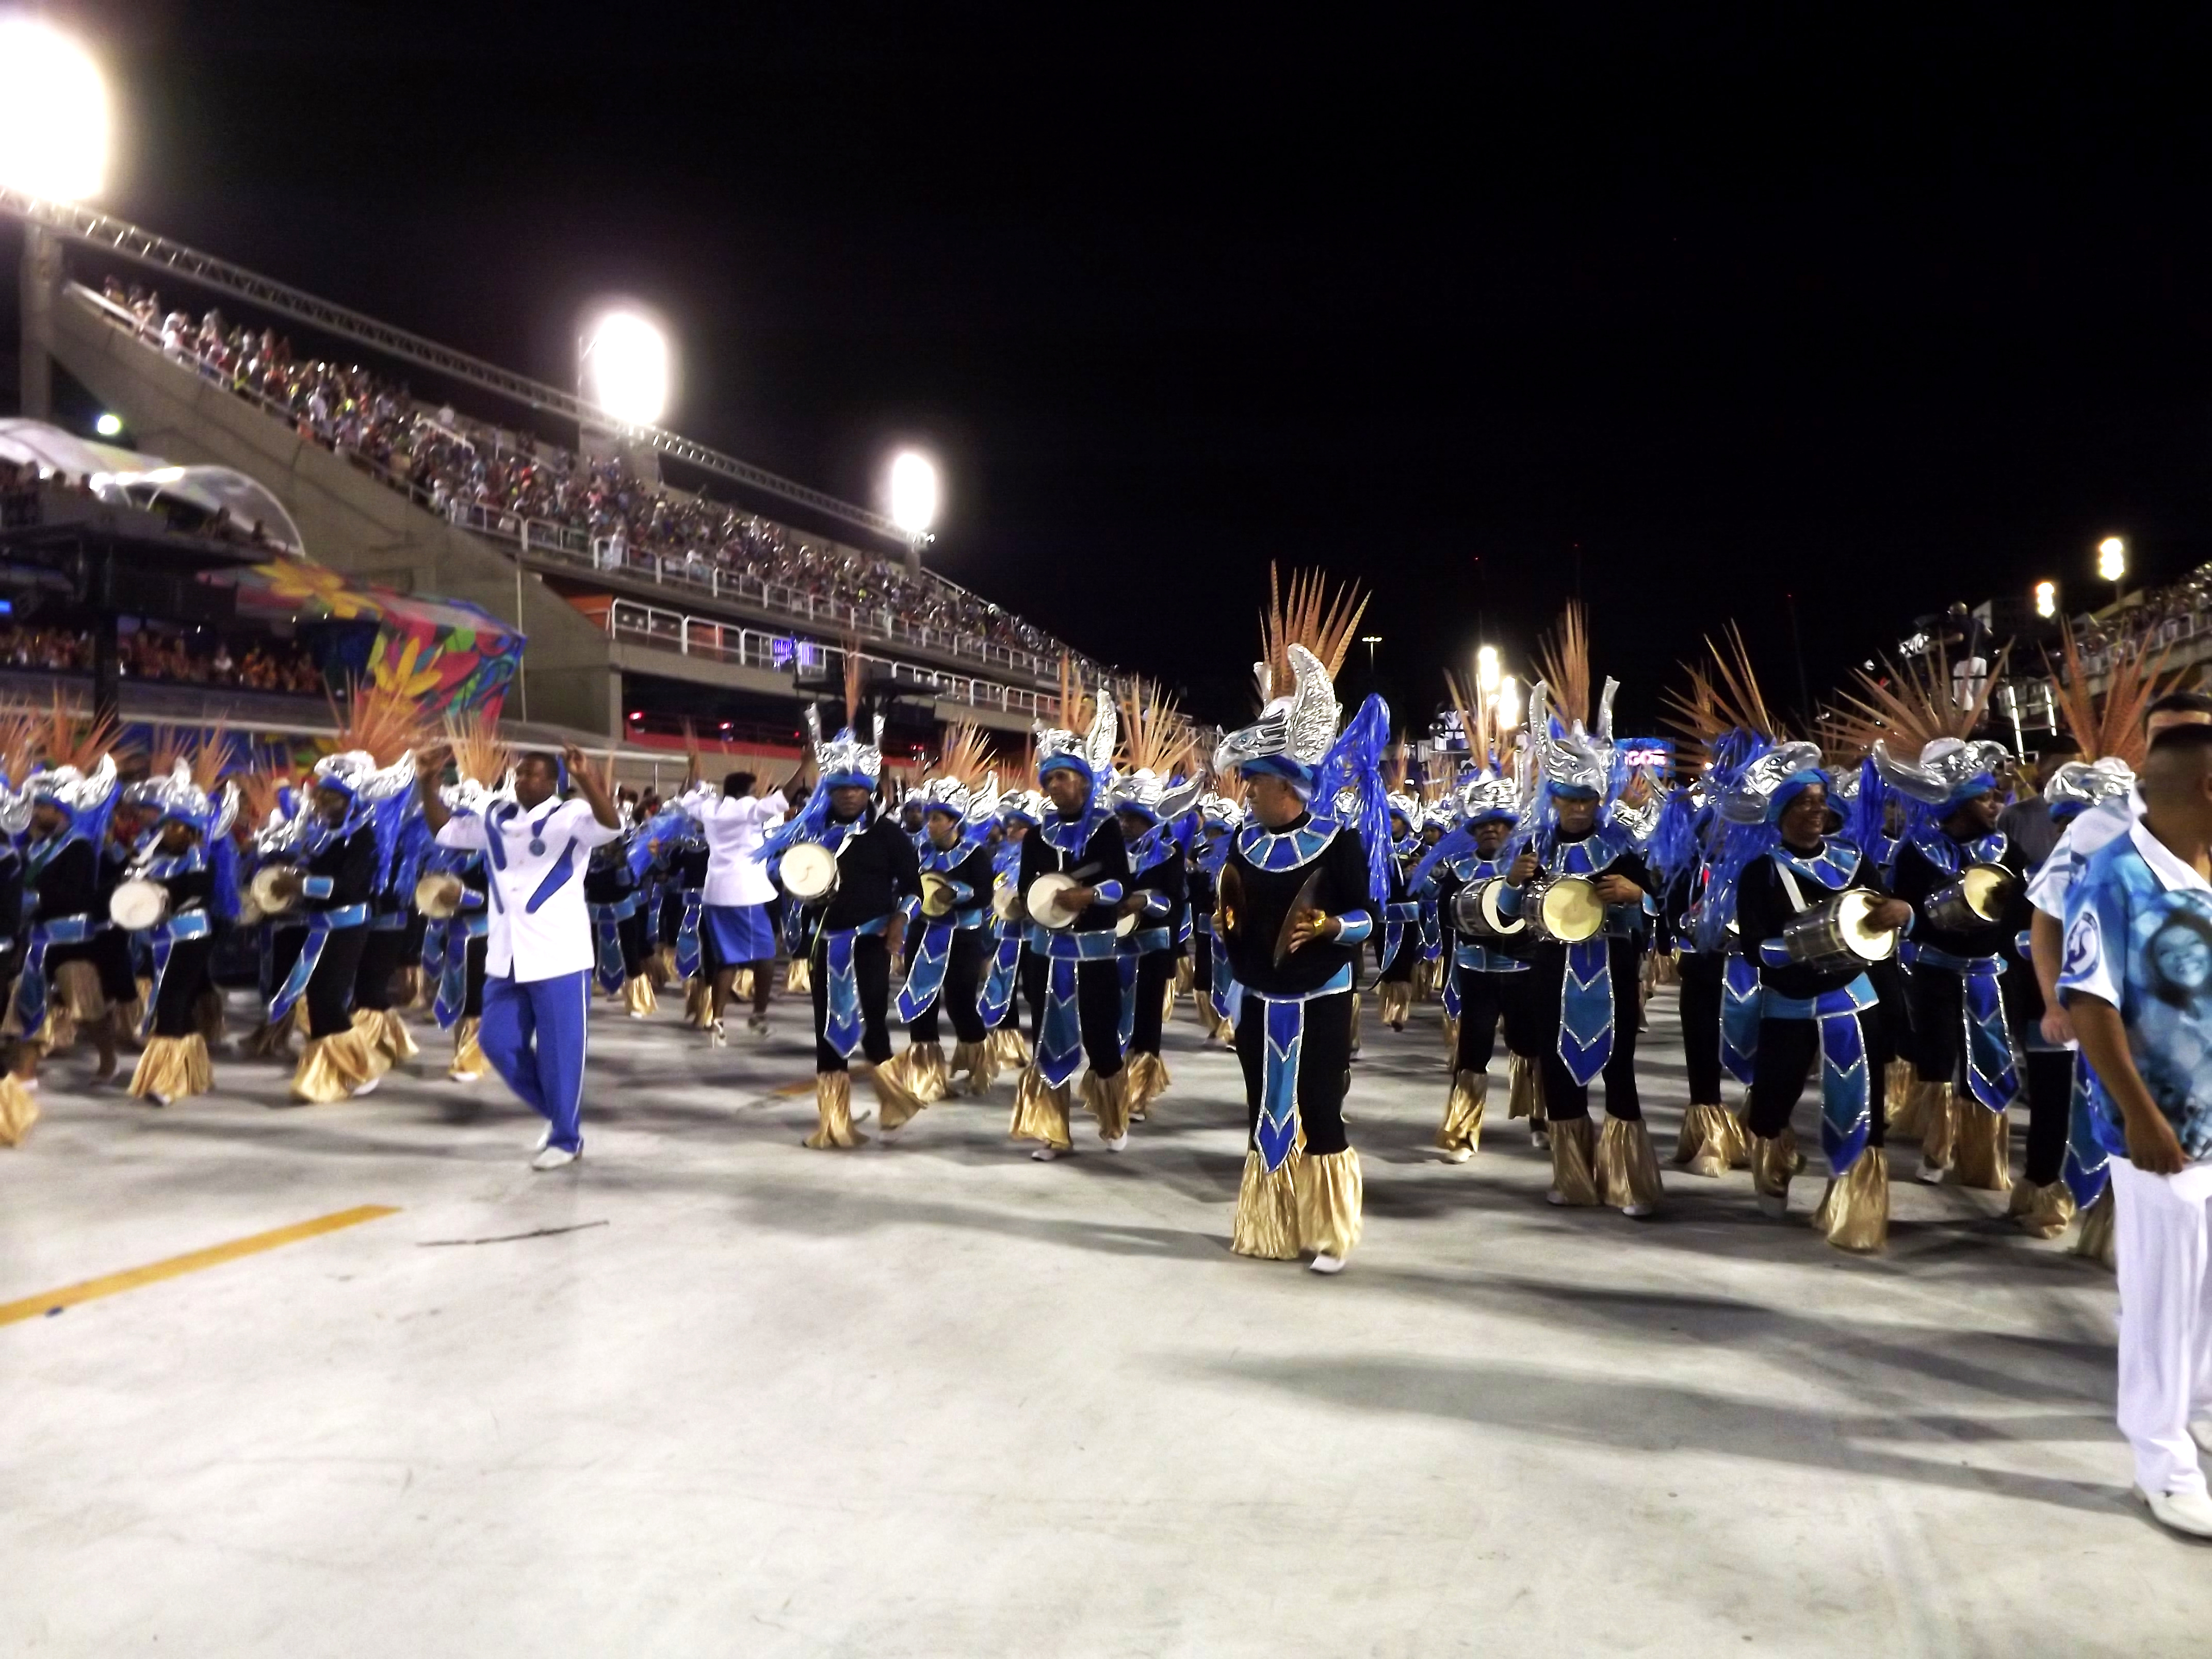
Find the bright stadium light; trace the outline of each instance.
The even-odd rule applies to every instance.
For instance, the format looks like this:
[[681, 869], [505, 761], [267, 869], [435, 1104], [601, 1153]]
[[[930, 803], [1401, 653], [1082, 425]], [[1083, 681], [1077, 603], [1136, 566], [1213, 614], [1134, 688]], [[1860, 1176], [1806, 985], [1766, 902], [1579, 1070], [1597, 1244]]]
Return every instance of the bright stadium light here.
[[634, 427], [658, 423], [667, 408], [671, 380], [670, 350], [666, 337], [653, 322], [633, 312], [612, 311], [598, 318], [585, 340], [581, 355], [586, 398], [617, 422]]
[[2036, 611], [2039, 617], [2047, 618], [2054, 617], [2057, 612], [2056, 584], [2049, 580], [2037, 582], [2033, 591]]
[[0, 183], [52, 201], [74, 202], [97, 195], [104, 186], [110, 146], [109, 106], [104, 77], [95, 62], [74, 39], [40, 20], [22, 15], [0, 18]]
[[107, 438], [118, 437], [122, 432], [124, 424], [120, 417], [112, 412], [103, 412], [96, 418], [95, 429], [99, 435]]
[[1477, 685], [1483, 693], [1493, 695], [1499, 690], [1501, 683], [1500, 660], [1497, 649], [1493, 646], [1485, 645], [1480, 647], [1477, 654]]
[[2117, 584], [2123, 580], [2126, 573], [2126, 544], [2124, 538], [2116, 535], [2107, 537], [2100, 541], [2097, 550], [2099, 556], [2098, 571], [2102, 580]]
[[1503, 676], [1499, 682], [1495, 700], [1497, 723], [1500, 731], [1518, 724], [1521, 713], [1519, 692], [1514, 676]]
[[889, 477], [890, 517], [901, 532], [911, 540], [926, 540], [936, 518], [939, 504], [939, 478], [934, 464], [918, 452], [903, 451], [891, 461]]

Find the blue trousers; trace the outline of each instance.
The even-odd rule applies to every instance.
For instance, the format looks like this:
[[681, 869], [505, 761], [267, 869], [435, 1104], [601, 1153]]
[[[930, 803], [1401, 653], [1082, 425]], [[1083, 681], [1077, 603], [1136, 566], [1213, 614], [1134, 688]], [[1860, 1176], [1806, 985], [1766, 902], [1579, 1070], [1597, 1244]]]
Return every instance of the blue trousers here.
[[580, 1151], [580, 1113], [592, 973], [581, 970], [532, 982], [486, 976], [478, 1043], [486, 1058], [514, 1093], [551, 1126], [550, 1145], [569, 1152]]

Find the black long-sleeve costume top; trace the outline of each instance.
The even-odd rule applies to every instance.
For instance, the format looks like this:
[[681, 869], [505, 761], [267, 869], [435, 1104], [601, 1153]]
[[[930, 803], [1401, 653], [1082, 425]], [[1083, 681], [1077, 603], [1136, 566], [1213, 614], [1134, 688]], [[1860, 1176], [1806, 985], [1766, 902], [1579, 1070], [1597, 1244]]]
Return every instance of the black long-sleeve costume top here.
[[[1219, 883], [1223, 904], [1231, 914], [1231, 927], [1226, 944], [1234, 979], [1261, 995], [1287, 997], [1313, 994], [1354, 963], [1358, 951], [1378, 929], [1369, 889], [1367, 856], [1358, 830], [1339, 824], [1327, 843], [1301, 862], [1286, 862], [1282, 845], [1314, 823], [1305, 814], [1281, 830], [1270, 833], [1255, 822], [1239, 830]], [[1319, 876], [1310, 905], [1344, 921], [1344, 933], [1335, 939], [1316, 939], [1287, 954], [1279, 967], [1273, 958], [1283, 926], [1305, 882], [1318, 871]]]
[[817, 916], [823, 932], [843, 932], [888, 916], [905, 899], [921, 896], [920, 864], [910, 838], [895, 820], [875, 815], [870, 806], [863, 821], [848, 831], [836, 850], [839, 874], [838, 885], [825, 906], [811, 906], [805, 914], [810, 924]]
[[[1140, 933], [1164, 928], [1168, 930], [1172, 950], [1188, 893], [1188, 879], [1183, 860], [1178, 850], [1170, 845], [1164, 855], [1147, 869], [1132, 875], [1127, 891], [1146, 895], [1146, 908], [1137, 912], [1136, 928]], [[1164, 830], [1153, 833], [1164, 835]]]
[[99, 855], [90, 842], [81, 838], [70, 842], [42, 862], [40, 855], [42, 849], [35, 842], [26, 849], [24, 883], [26, 896], [33, 899], [30, 919], [33, 924], [78, 915], [106, 915], [99, 893], [100, 878]]
[[1909, 837], [1899, 845], [1892, 876], [1892, 890], [1912, 906], [1917, 916], [1911, 938], [1917, 945], [1965, 957], [1984, 957], [1998, 953], [2013, 936], [2028, 925], [2030, 908], [2027, 900], [2024, 862], [2019, 851], [2004, 836], [1995, 834], [1966, 842], [1946, 836], [1958, 849], [1959, 866], [1977, 862], [1998, 862], [2020, 878], [2000, 920], [1965, 930], [1942, 927], [1929, 918], [1926, 907], [1931, 896], [1959, 878], [1939, 866]]
[[[1799, 963], [1775, 967], [1763, 960], [1762, 945], [1781, 937], [1785, 926], [1802, 913], [1791, 902], [1773, 855], [1759, 856], [1745, 866], [1738, 884], [1736, 921], [1746, 958], [1758, 964], [1760, 984], [1780, 996], [1795, 1000], [1814, 998], [1846, 986], [1864, 971], [1865, 964], [1855, 961], [1838, 968], [1821, 969]], [[1842, 889], [1832, 889], [1802, 872], [1792, 876], [1808, 907], [1815, 907], [1834, 892], [1863, 888], [1889, 896], [1871, 860], [1861, 856]]]
[[1115, 908], [1127, 890], [1130, 877], [1127, 845], [1115, 813], [1093, 808], [1096, 823], [1088, 834], [1079, 854], [1063, 853], [1048, 837], [1070, 838], [1082, 821], [1048, 814], [1045, 823], [1025, 836], [1020, 844], [1019, 888], [1025, 907], [1034, 882], [1042, 875], [1062, 871], [1072, 875], [1082, 871], [1081, 883], [1099, 889], [1099, 898], [1071, 924], [1073, 932], [1089, 932], [1114, 927], [1117, 920]]
[[[1604, 934], [1617, 996], [1621, 987], [1634, 988], [1646, 929], [1639, 901], [1628, 905], [1607, 905]], [[1619, 875], [1633, 884], [1648, 897], [1656, 883], [1642, 855], [1623, 845], [1590, 874], [1593, 881], [1605, 875]], [[1530, 960], [1547, 982], [1564, 986], [1569, 946], [1556, 941], [1537, 944]], [[1613, 832], [1594, 829], [1582, 837], [1555, 834], [1545, 868], [1556, 874], [1569, 870], [1567, 848], [1601, 837], [1611, 840]]]
[[378, 854], [374, 828], [366, 823], [346, 836], [333, 836], [303, 866], [309, 880], [300, 907], [307, 912], [325, 912], [368, 902], [374, 896], [378, 873]]

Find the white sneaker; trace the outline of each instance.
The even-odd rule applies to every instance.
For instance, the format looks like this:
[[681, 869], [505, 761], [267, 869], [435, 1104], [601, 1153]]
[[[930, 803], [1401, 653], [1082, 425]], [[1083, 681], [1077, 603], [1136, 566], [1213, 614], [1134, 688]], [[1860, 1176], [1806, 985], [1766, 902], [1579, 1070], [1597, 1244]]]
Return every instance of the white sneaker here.
[[1547, 1202], [1556, 1206], [1565, 1206], [1567, 1201], [1564, 1193], [1558, 1188], [1548, 1190], [1546, 1195]]
[[145, 1097], [154, 1106], [165, 1108], [172, 1103], [172, 1096], [157, 1091], [149, 1091]]
[[2212, 1419], [2199, 1419], [2190, 1422], [2189, 1432], [2201, 1451], [2212, 1455]]
[[1310, 1266], [1310, 1271], [1324, 1274], [1334, 1274], [1341, 1272], [1346, 1265], [1345, 1259], [1325, 1253], [1316, 1254]]
[[1786, 1218], [1788, 1212], [1788, 1198], [1786, 1193], [1778, 1194], [1754, 1191], [1755, 1201], [1762, 1213], [1771, 1218], [1779, 1219]]
[[723, 1022], [720, 1020], [710, 1021], [708, 1030], [709, 1046], [714, 1048], [721, 1049], [726, 1046], [726, 1035]]
[[2212, 1539], [2212, 1499], [2203, 1490], [2180, 1493], [2148, 1493], [2138, 1486], [2136, 1494], [2146, 1502], [2154, 1519], [2169, 1529], [2191, 1537]]
[[1463, 1146], [1457, 1146], [1442, 1152], [1442, 1158], [1445, 1163], [1455, 1164], [1463, 1164], [1470, 1160], [1473, 1155], [1472, 1149]]
[[540, 1133], [533, 1144], [533, 1152], [543, 1152], [550, 1146], [550, 1126], [549, 1121], [541, 1130]]
[[1948, 1172], [1950, 1165], [1929, 1159], [1924, 1154], [1916, 1173], [1916, 1179], [1925, 1184], [1942, 1184]]
[[1125, 1150], [1128, 1144], [1129, 1139], [1128, 1133], [1125, 1132], [1121, 1135], [1105, 1139], [1103, 1144], [1109, 1152], [1118, 1153]]
[[576, 1162], [581, 1153], [548, 1145], [532, 1159], [530, 1168], [535, 1171], [546, 1171], [558, 1169]]
[[1060, 1150], [1048, 1145], [1044, 1145], [1033, 1149], [1030, 1156], [1034, 1161], [1043, 1162], [1054, 1161], [1063, 1155]]
[[1638, 1201], [1621, 1206], [1621, 1213], [1631, 1218], [1646, 1218], [1656, 1213], [1656, 1206], [1651, 1203]]
[[755, 1015], [748, 1018], [747, 1027], [749, 1033], [758, 1036], [768, 1036], [771, 1030], [771, 1023], [765, 1015]]
[[364, 1097], [374, 1091], [382, 1079], [380, 1076], [372, 1076], [353, 1088], [349, 1092], [351, 1097]]
[[473, 1083], [481, 1079], [482, 1073], [464, 1071], [458, 1069], [449, 1069], [447, 1075], [449, 1079], [459, 1083]]
[[1531, 1146], [1537, 1149], [1548, 1149], [1550, 1143], [1550, 1134], [1547, 1128], [1535, 1127], [1531, 1130]]

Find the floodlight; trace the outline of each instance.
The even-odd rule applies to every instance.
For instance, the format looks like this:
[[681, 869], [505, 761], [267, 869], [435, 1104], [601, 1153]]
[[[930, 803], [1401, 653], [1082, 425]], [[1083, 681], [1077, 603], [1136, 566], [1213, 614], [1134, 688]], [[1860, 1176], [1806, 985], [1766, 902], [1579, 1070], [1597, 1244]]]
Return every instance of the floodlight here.
[[908, 451], [898, 453], [891, 463], [889, 479], [890, 517], [901, 532], [912, 539], [927, 536], [936, 516], [940, 501], [937, 468], [927, 458], [916, 452]]
[[1521, 715], [1520, 694], [1514, 676], [1502, 676], [1498, 687], [1495, 702], [1497, 723], [1500, 730], [1516, 725]]
[[614, 311], [599, 317], [586, 337], [583, 349], [582, 369], [586, 398], [619, 422], [637, 427], [655, 424], [666, 410], [671, 380], [669, 345], [659, 327], [633, 312]]
[[1480, 647], [1477, 654], [1477, 680], [1479, 688], [1483, 693], [1494, 695], [1499, 689], [1501, 682], [1500, 662], [1497, 649], [1493, 646], [1484, 645]]
[[51, 201], [73, 202], [98, 194], [104, 185], [110, 145], [108, 98], [103, 76], [95, 62], [73, 38], [40, 20], [22, 15], [0, 18], [0, 182]]
[[2119, 536], [2107, 536], [2098, 544], [2099, 574], [2104, 580], [2117, 583], [2124, 578], [2126, 572], [2126, 544]]
[[111, 438], [119, 435], [123, 430], [123, 422], [120, 417], [112, 412], [103, 412], [96, 418], [95, 429], [98, 434], [103, 437]]
[[2048, 618], [2055, 617], [2057, 610], [2056, 587], [2054, 582], [2045, 580], [2036, 583], [2033, 591], [2036, 611], [2039, 617]]

